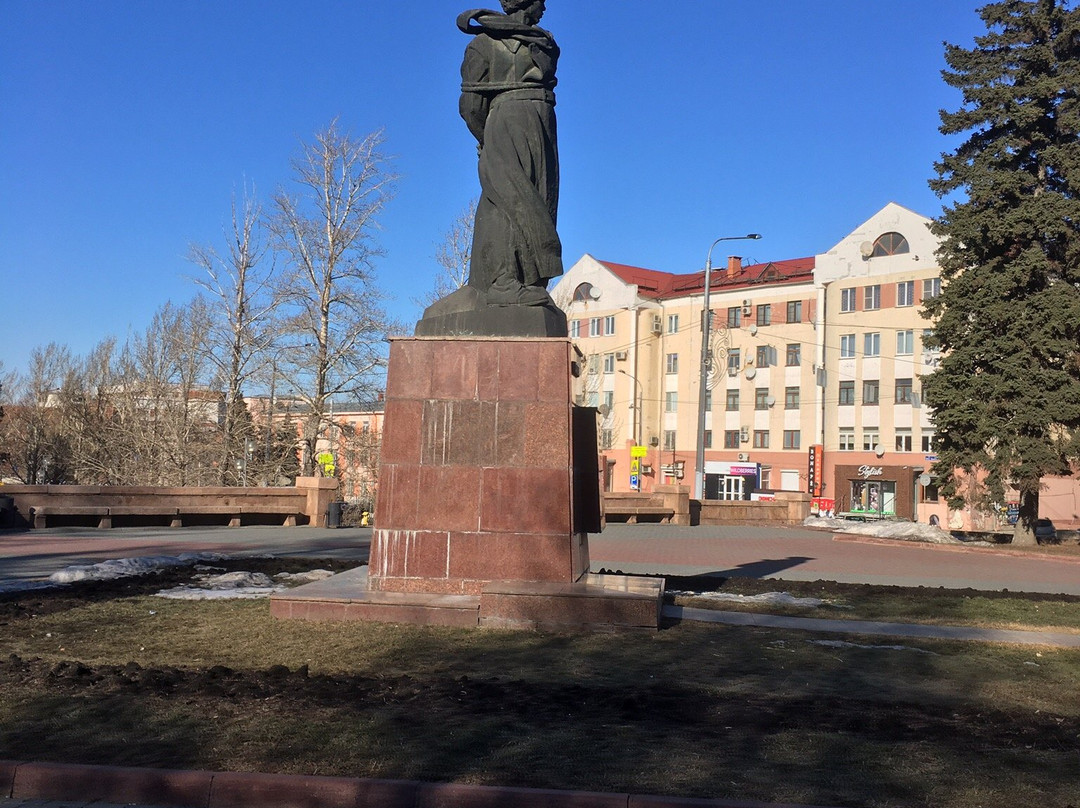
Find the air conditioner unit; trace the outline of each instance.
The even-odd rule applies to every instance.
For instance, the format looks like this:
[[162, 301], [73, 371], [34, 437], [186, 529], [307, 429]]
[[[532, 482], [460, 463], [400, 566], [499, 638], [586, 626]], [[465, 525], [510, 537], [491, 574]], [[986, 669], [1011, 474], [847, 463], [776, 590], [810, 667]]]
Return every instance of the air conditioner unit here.
[[738, 453], [737, 457], [739, 462], [745, 462], [749, 461], [750, 457], [749, 453]]
[[742, 302], [742, 312], [744, 316], [750, 316], [753, 312], [752, 302], [745, 298]]
[[625, 361], [627, 358], [627, 351], [615, 351], [615, 359], [618, 361]]
[[654, 315], [652, 322], [652, 327], [651, 329], [652, 333], [657, 335], [662, 333], [662, 317], [659, 315]]
[[740, 428], [740, 442], [749, 442], [749, 428], [745, 426]]

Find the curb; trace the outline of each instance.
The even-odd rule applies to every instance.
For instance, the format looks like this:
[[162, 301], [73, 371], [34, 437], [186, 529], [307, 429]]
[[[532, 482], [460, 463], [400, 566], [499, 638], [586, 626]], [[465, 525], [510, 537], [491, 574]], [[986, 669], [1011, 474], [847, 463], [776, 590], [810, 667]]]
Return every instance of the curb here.
[[152, 805], [175, 808], [825, 808], [821, 806], [764, 803], [750, 800], [701, 799], [625, 794], [338, 777], [174, 770], [0, 760], [0, 798]]
[[1046, 555], [1029, 553], [1021, 550], [975, 546], [966, 546], [962, 544], [940, 544], [915, 540], [893, 539], [858, 534], [833, 532], [833, 541], [859, 543], [893, 547], [909, 546], [942, 551], [964, 553], [976, 553], [994, 556], [1061, 563], [1080, 564], [1080, 558], [1069, 556]]

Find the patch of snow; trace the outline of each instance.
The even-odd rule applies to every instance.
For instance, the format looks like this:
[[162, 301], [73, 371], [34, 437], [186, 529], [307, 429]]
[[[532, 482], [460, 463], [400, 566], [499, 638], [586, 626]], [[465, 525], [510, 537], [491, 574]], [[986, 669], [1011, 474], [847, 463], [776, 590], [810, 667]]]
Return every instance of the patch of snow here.
[[923, 649], [902, 645], [875, 645], [859, 644], [846, 641], [836, 640], [807, 640], [808, 643], [833, 648], [851, 648], [883, 650], [912, 651], [925, 654], [938, 655], [934, 652]]
[[808, 517], [802, 524], [807, 527], [820, 528], [840, 533], [863, 535], [874, 537], [926, 542], [938, 544], [959, 544], [963, 543], [941, 528], [921, 523], [896, 520], [872, 520], [864, 522], [834, 518]]
[[327, 570], [321, 569], [317, 569], [306, 572], [296, 573], [289, 573], [285, 572], [277, 573], [274, 577], [288, 583], [298, 585], [326, 579], [334, 576], [337, 573]]
[[195, 576], [197, 584], [176, 587], [156, 593], [157, 597], [186, 600], [231, 599], [248, 599], [263, 598], [285, 589], [285, 585], [275, 585], [270, 577], [262, 573], [255, 573], [243, 571], [221, 574], [204, 574]]
[[78, 581], [97, 580], [110, 580], [126, 577], [140, 576], [159, 569], [181, 566], [190, 566], [202, 561], [214, 561], [224, 559], [224, 555], [211, 553], [184, 553], [177, 556], [153, 556], [110, 560], [92, 565], [72, 565], [50, 575], [48, 580], [53, 584], [65, 584]]
[[799, 598], [784, 592], [770, 592], [753, 595], [744, 595], [720, 592], [706, 592], [702, 593], [686, 591], [669, 591], [668, 594], [692, 597], [708, 600], [729, 601], [758, 605], [780, 606], [817, 607], [825, 605], [826, 601], [815, 598]]

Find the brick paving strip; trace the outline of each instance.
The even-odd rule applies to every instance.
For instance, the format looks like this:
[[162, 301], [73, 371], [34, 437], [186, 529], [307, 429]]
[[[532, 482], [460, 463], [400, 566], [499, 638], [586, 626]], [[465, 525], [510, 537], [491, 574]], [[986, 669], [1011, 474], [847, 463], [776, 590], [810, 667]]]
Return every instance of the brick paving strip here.
[[107, 808], [111, 805], [184, 808], [812, 808], [816, 807], [740, 800], [675, 798], [617, 793], [606, 793], [332, 777], [149, 769], [48, 763], [0, 761], [0, 808]]

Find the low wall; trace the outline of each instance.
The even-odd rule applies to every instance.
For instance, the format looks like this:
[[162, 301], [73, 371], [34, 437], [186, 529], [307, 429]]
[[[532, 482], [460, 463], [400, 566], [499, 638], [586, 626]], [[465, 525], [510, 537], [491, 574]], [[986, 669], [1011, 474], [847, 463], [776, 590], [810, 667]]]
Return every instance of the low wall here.
[[661, 515], [655, 511], [670, 512], [670, 516], [661, 517], [670, 524], [691, 525], [689, 487], [680, 485], [656, 485], [651, 493], [623, 492], [606, 492], [602, 495], [605, 518], [610, 514], [613, 521], [632, 516], [638, 521], [660, 521]]
[[13, 526], [45, 526], [51, 524], [97, 524], [103, 527], [112, 526], [118, 519], [149, 524], [160, 522], [180, 527], [185, 520], [220, 521], [235, 525], [279, 516], [282, 523], [303, 523], [325, 528], [327, 511], [337, 492], [338, 482], [335, 478], [297, 478], [296, 487], [181, 487], [167, 488], [134, 486], [10, 485], [0, 486], [0, 496], [11, 498], [14, 503]]
[[810, 515], [810, 495], [793, 492], [777, 492], [773, 501], [731, 501], [707, 500], [701, 503], [699, 524], [708, 525], [735, 524], [762, 524], [783, 525], [800, 524]]

